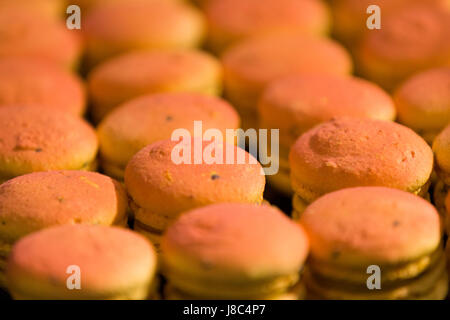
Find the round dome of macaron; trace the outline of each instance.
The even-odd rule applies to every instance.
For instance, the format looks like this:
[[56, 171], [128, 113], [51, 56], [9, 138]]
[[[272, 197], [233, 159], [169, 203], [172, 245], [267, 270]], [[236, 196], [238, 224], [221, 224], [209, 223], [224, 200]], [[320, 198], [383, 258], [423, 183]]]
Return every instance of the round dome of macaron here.
[[[46, 229], [27, 236], [20, 240], [14, 247], [8, 261], [7, 272], [8, 286], [13, 298], [18, 299], [145, 299], [149, 296], [156, 269], [156, 255], [150, 243], [144, 238], [129, 230], [113, 227], [78, 225], [66, 225]], [[78, 271], [80, 286], [79, 290], [68, 290], [67, 284], [71, 275], [76, 276]]]
[[163, 92], [196, 92], [214, 95], [219, 94], [221, 90], [222, 72], [220, 64], [214, 57], [204, 52], [193, 50], [177, 50], [175, 51], [131, 52], [111, 59], [100, 65], [91, 72], [88, 79], [88, 86], [93, 105], [93, 115], [96, 120], [100, 120], [116, 106], [140, 95]]
[[433, 154], [431, 149], [425, 141], [412, 130], [399, 124], [387, 121], [369, 119], [337, 118], [317, 126], [303, 134], [292, 147], [289, 158], [291, 170], [291, 179], [293, 188], [304, 199], [311, 202], [321, 195], [344, 188], [360, 186], [381, 186], [394, 188], [418, 194], [424, 194], [433, 169]]
[[201, 121], [202, 129], [207, 130], [212, 128], [219, 129], [225, 137], [227, 129], [233, 130], [239, 127], [239, 117], [234, 108], [221, 98], [195, 93], [162, 93], [138, 97], [118, 107], [103, 119], [98, 128], [98, 134], [100, 142], [100, 152], [102, 159], [102, 165], [105, 171], [123, 179], [123, 173], [126, 165], [133, 155], [146, 146], [155, 142], [162, 140], [170, 139], [172, 134], [176, 129], [183, 128], [187, 129], [194, 135], [194, 121]]
[[87, 43], [87, 57], [89, 64], [94, 64], [118, 54], [133, 50], [144, 49], [177, 49], [198, 47], [203, 40], [205, 32], [205, 23], [201, 12], [186, 2], [161, 0], [130, 0], [126, 1], [105, 1], [89, 10], [83, 23], [83, 30]]
[[421, 2], [412, 5], [408, 5], [394, 15], [386, 17], [383, 21], [383, 27], [375, 32], [367, 33], [358, 49], [357, 58], [360, 71], [363, 76], [378, 83], [389, 90], [395, 89], [401, 82], [415, 73], [429, 68], [441, 66], [448, 66], [450, 62], [450, 9], [445, 6]]
[[[162, 269], [170, 284], [185, 292], [199, 296], [215, 298], [263, 296], [269, 294], [273, 291], [282, 290], [289, 286], [289, 280], [296, 281], [308, 253], [308, 240], [302, 228], [274, 207], [262, 205], [222, 203], [199, 208], [185, 213], [169, 227], [163, 238], [162, 245]], [[215, 286], [207, 285], [216, 282]]]
[[14, 178], [0, 185], [0, 239], [7, 242], [12, 242], [32, 232], [55, 225], [72, 224], [117, 225], [125, 226], [127, 222], [126, 212], [127, 208], [127, 198], [125, 190], [117, 181], [98, 173], [66, 170], [67, 171], [57, 171], [37, 172]]
[[0, 180], [6, 180], [21, 175], [37, 171], [60, 170], [89, 170], [94, 164], [98, 146], [97, 136], [94, 129], [86, 122], [80, 118], [66, 113], [53, 110], [22, 106], [0, 107]]
[[450, 121], [450, 67], [441, 67], [427, 70], [416, 74], [403, 83], [395, 92], [394, 99], [398, 113], [399, 121], [405, 125], [424, 135], [429, 133], [431, 142], [433, 137], [447, 125]]
[[6, 105], [34, 105], [37, 107], [48, 107], [57, 110], [67, 112], [74, 115], [82, 115], [86, 107], [86, 98], [83, 84], [80, 78], [71, 73], [60, 68], [52, 63], [45, 62], [39, 59], [10, 57], [0, 58], [0, 108]]
[[63, 21], [53, 19], [40, 15], [34, 14], [28, 10], [22, 10], [19, 8], [7, 8], [0, 11], [0, 32], [2, 36], [0, 39], [0, 57], [7, 56], [11, 56], [34, 57], [55, 63], [62, 67], [69, 69], [73, 68], [77, 65], [79, 57], [81, 53], [81, 42], [78, 34], [76, 30], [68, 30]]
[[311, 256], [320, 261], [332, 261], [333, 264], [351, 266], [361, 268], [374, 264], [384, 265], [405, 263], [413, 261], [436, 250], [439, 246], [441, 237], [439, 216], [435, 208], [427, 201], [410, 193], [399, 190], [382, 187], [357, 187], [337, 191], [323, 196], [311, 204], [302, 214], [300, 221], [309, 237], [311, 248]]
[[278, 79], [269, 84], [265, 90], [259, 102], [259, 119], [261, 128], [280, 128], [280, 142], [290, 146], [304, 132], [321, 123], [336, 117], [342, 117], [367, 118], [383, 120], [394, 120], [396, 113], [394, 103], [388, 94], [378, 86], [363, 79], [352, 77], [342, 77], [326, 74], [301, 74]]
[[[162, 140], [146, 147], [133, 156], [126, 168], [125, 175], [125, 183], [128, 192], [135, 205], [139, 208], [136, 213], [136, 219], [145, 221], [147, 217], [145, 213], [160, 214], [169, 219], [175, 219], [181, 212], [216, 202], [228, 202], [261, 203], [265, 184], [265, 177], [261, 166], [254, 157], [239, 147], [229, 144], [218, 142], [216, 144], [198, 139], [189, 139], [180, 141]], [[210, 153], [215, 159], [207, 159]], [[180, 153], [183, 158], [177, 159]]]
[[214, 51], [219, 52], [223, 51], [226, 47], [246, 37], [286, 31], [296, 31], [311, 35], [322, 35], [327, 33], [330, 24], [328, 10], [324, 3], [318, 0], [211, 0], [206, 2], [205, 11], [209, 27], [209, 45]]

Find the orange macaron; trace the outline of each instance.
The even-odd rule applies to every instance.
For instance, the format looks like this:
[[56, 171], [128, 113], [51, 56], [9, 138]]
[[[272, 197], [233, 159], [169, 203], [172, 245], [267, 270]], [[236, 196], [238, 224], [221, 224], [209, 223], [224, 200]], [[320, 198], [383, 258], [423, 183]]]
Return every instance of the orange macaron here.
[[49, 300], [59, 299], [72, 300], [141, 300], [149, 298], [153, 293], [157, 263], [155, 251], [149, 242], [143, 237], [130, 230], [116, 227], [81, 225], [64, 225], [50, 228], [28, 235], [15, 244], [8, 260], [7, 271], [8, 287], [14, 299]]
[[0, 39], [0, 57], [7, 56], [14, 56], [33, 57], [53, 62], [66, 69], [73, 69], [78, 65], [82, 47], [81, 40], [76, 30], [69, 30], [63, 21], [52, 19], [29, 11], [14, 7], [0, 10], [0, 33], [3, 35]]
[[442, 132], [437, 135], [433, 142], [432, 146], [435, 158], [435, 171], [438, 177], [438, 180], [434, 188], [434, 202], [440, 213], [446, 216], [446, 219], [449, 223], [446, 231], [450, 233], [450, 224], [448, 216], [448, 212], [450, 208], [447, 203], [446, 199], [449, 193], [450, 179], [450, 125], [447, 125]]
[[84, 114], [86, 107], [86, 95], [83, 83], [79, 77], [61, 68], [54, 64], [43, 61], [39, 59], [15, 57], [4, 57], [0, 59], [0, 108], [9, 105], [32, 105], [38, 107], [47, 107], [53, 110], [61, 111], [80, 116]]
[[411, 77], [401, 84], [394, 94], [394, 99], [398, 114], [398, 120], [403, 124], [413, 129], [421, 135], [431, 144], [438, 133], [443, 130], [450, 121], [450, 66], [446, 67], [434, 68], [416, 74]]
[[92, 113], [95, 120], [99, 121], [116, 106], [140, 95], [162, 92], [195, 92], [216, 95], [221, 94], [222, 80], [222, 71], [219, 61], [212, 56], [204, 52], [195, 50], [185, 50], [167, 51], [143, 51], [131, 52], [109, 60], [92, 70], [88, 78], [88, 87], [90, 96], [92, 100]]
[[286, 194], [292, 193], [289, 177], [289, 168], [288, 157], [290, 148], [303, 133], [315, 126], [336, 117], [344, 116], [358, 118], [367, 118], [394, 121], [396, 114], [394, 104], [389, 95], [377, 85], [363, 79], [352, 77], [343, 77], [326, 74], [303, 74], [280, 78], [270, 83], [264, 91], [258, 105], [259, 126], [262, 128], [279, 129], [279, 152], [280, 156], [279, 163], [280, 170], [278, 174], [269, 176], [268, 179], [275, 188]]
[[86, 224], [127, 226], [127, 207], [128, 199], [124, 188], [116, 181], [106, 176], [97, 173], [80, 171], [48, 171], [28, 174], [12, 179], [0, 185], [0, 285], [5, 285], [3, 272], [6, 264], [6, 260], [11, 250], [12, 245], [21, 238], [33, 232], [53, 226], [67, 224]]
[[289, 160], [291, 171], [291, 182], [295, 193], [294, 200], [294, 212], [296, 216], [300, 215], [306, 205], [323, 195], [340, 189], [359, 186], [381, 186], [399, 189], [426, 197], [433, 168], [433, 152], [427, 143], [411, 129], [393, 122], [369, 119], [343, 118], [337, 118], [315, 127], [304, 134], [295, 142], [290, 151]]
[[327, 33], [329, 28], [330, 22], [329, 13], [325, 4], [320, 0], [209, 0], [205, 6], [205, 12], [208, 22], [209, 31], [208, 40], [208, 46], [215, 52], [221, 53], [229, 46], [244, 38], [252, 36], [289, 31], [303, 32], [309, 35], [323, 35]]
[[450, 7], [442, 5], [424, 2], [410, 4], [395, 14], [387, 16], [383, 21], [383, 26], [380, 30], [376, 30], [366, 33], [357, 50], [357, 62], [359, 71], [361, 75], [379, 84], [389, 90], [393, 90], [403, 81], [415, 73], [429, 68], [450, 65]]
[[248, 204], [223, 203], [211, 205], [184, 213], [176, 222], [169, 227], [162, 240], [162, 272], [167, 277], [166, 298], [173, 299], [295, 299], [302, 298], [290, 292], [298, 283], [301, 270], [308, 254], [308, 240], [301, 226], [292, 221], [276, 208], [266, 205], [259, 206]]
[[239, 116], [232, 106], [220, 98], [196, 93], [162, 93], [138, 97], [120, 106], [111, 112], [100, 124], [97, 129], [100, 143], [101, 166], [107, 174], [118, 179], [122, 180], [127, 163], [138, 151], [148, 145], [161, 140], [170, 139], [172, 134], [176, 129], [185, 128], [193, 135], [195, 121], [201, 121], [202, 129], [207, 130], [212, 128], [220, 130], [225, 138], [227, 129], [234, 130], [239, 128]]
[[[311, 251], [305, 274], [305, 279], [308, 295], [315, 299], [354, 299], [363, 300], [386, 299], [445, 299], [448, 288], [448, 279], [441, 242], [440, 221], [437, 211], [429, 202], [415, 195], [399, 190], [382, 187], [359, 187], [340, 190], [321, 197], [307, 208], [300, 219], [300, 223], [304, 228], [310, 241]], [[377, 284], [373, 279], [378, 279], [378, 287], [370, 287]], [[378, 278], [376, 274], [374, 270], [378, 270]]]
[[179, 1], [155, 0], [128, 0], [126, 1], [105, 1], [94, 7], [87, 13], [82, 30], [86, 40], [86, 45], [88, 65], [92, 66], [110, 57], [132, 50], [171, 49], [193, 48], [199, 46], [205, 37], [205, 22], [203, 16], [199, 10], [186, 3]]
[[299, 73], [312, 72], [342, 75], [349, 75], [352, 70], [352, 64], [350, 56], [339, 44], [331, 40], [289, 33], [264, 36], [244, 40], [229, 48], [224, 54], [222, 58], [224, 69], [225, 93], [227, 97], [240, 112], [244, 128], [257, 128], [257, 107], [258, 101], [265, 87], [271, 82], [281, 77]]
[[162, 234], [171, 223], [184, 211], [214, 203], [227, 202], [250, 203], [260, 204], [263, 199], [265, 180], [263, 169], [253, 156], [237, 146], [218, 141], [214, 143], [195, 138], [186, 139], [178, 141], [164, 140], [148, 146], [137, 153], [129, 162], [125, 171], [125, 184], [131, 200], [131, 207], [135, 216], [135, 224], [134, 229], [146, 235], [158, 246]]
[[98, 141], [95, 131], [89, 124], [79, 117], [63, 112], [49, 109], [23, 106], [0, 107], [0, 182], [21, 175], [37, 171], [58, 170], [88, 170], [94, 168], [98, 145]]

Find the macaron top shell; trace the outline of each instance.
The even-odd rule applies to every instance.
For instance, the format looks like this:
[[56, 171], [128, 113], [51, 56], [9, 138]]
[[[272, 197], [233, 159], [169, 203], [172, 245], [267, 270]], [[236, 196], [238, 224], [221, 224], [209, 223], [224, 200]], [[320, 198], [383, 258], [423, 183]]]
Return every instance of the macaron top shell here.
[[327, 73], [341, 75], [348, 75], [352, 70], [352, 63], [349, 54], [337, 43], [329, 39], [312, 37], [289, 33], [255, 37], [242, 41], [228, 49], [223, 55], [222, 60], [224, 67], [225, 77], [231, 78], [236, 77], [246, 82], [254, 83], [259, 86], [263, 86], [274, 79], [296, 73], [313, 72]]
[[197, 46], [203, 40], [205, 24], [203, 17], [198, 9], [180, 1], [152, 0], [129, 0], [125, 1], [107, 1], [89, 11], [85, 19], [83, 31], [86, 36], [88, 45], [96, 46], [107, 45], [113, 54], [132, 49], [188, 48]]
[[303, 134], [292, 147], [289, 158], [291, 169], [291, 179], [295, 190], [298, 185], [319, 195], [334, 191], [343, 188], [361, 186], [384, 186], [417, 193], [423, 185], [429, 180], [433, 167], [433, 152], [426, 142], [411, 129], [392, 122], [368, 119], [344, 118], [337, 118], [317, 126]]
[[289, 133], [289, 144], [294, 143], [298, 136], [318, 124], [336, 117], [345, 116], [359, 118], [368, 118], [384, 120], [395, 120], [395, 108], [392, 100], [389, 95], [376, 85], [362, 79], [323, 74], [303, 74], [292, 76], [284, 77], [269, 84], [261, 98], [259, 105], [259, 115], [261, 124], [282, 129]]
[[398, 112], [399, 121], [408, 126], [418, 131], [432, 130], [437, 131], [445, 127], [450, 121], [450, 67], [442, 67], [428, 70], [417, 74], [413, 76], [400, 86], [396, 92], [394, 98]]
[[146, 146], [158, 141], [169, 139], [173, 131], [180, 128], [186, 128], [194, 135], [194, 121], [202, 121], [202, 129], [218, 128], [225, 135], [226, 129], [237, 129], [239, 125], [239, 116], [232, 106], [222, 99], [196, 93], [164, 93], [139, 97], [120, 106], [110, 113], [101, 123], [98, 128], [98, 133], [100, 141], [100, 150], [103, 157], [124, 167], [133, 155]]
[[211, 0], [206, 3], [205, 10], [208, 21], [211, 28], [228, 35], [238, 38], [251, 36], [279, 31], [297, 30], [306, 34], [317, 35], [326, 33], [329, 26], [327, 7], [320, 1], [310, 0]]
[[[150, 281], [156, 270], [156, 255], [152, 246], [145, 238], [129, 230], [116, 227], [78, 225], [66, 225], [47, 229], [34, 233], [23, 238], [14, 246], [8, 261], [7, 275], [12, 291], [19, 292], [24, 292], [28, 295], [35, 293], [36, 297], [48, 298], [75, 297], [91, 297], [100, 298], [122, 293], [132, 289]], [[81, 273], [81, 290], [68, 290], [66, 283], [70, 275], [67, 271], [69, 266], [78, 266]]]
[[68, 69], [73, 67], [81, 52], [81, 42], [76, 30], [69, 30], [62, 21], [53, 19], [40, 15], [34, 14], [28, 10], [22, 10], [19, 8], [7, 8], [0, 11], [0, 32], [2, 36], [0, 40], [0, 56], [15, 56], [34, 57], [53, 62]]
[[47, 172], [37, 172], [14, 178], [0, 185], [0, 241], [13, 242], [23, 236], [35, 231], [55, 225], [68, 224], [95, 224], [104, 225], [123, 224], [126, 220], [127, 198], [125, 190], [119, 183], [108, 177], [95, 172], [71, 171], [51, 171]]
[[76, 115], [83, 115], [86, 105], [86, 100], [84, 88], [81, 79], [67, 71], [63, 70], [56, 65], [36, 59], [11, 57], [0, 58], [0, 106], [19, 104], [41, 106], [63, 111]]
[[107, 110], [137, 96], [157, 92], [171, 92], [175, 91], [198, 92], [208, 92], [208, 86], [213, 86], [221, 82], [222, 73], [220, 64], [215, 58], [204, 52], [193, 50], [175, 51], [147, 51], [131, 52], [111, 59], [100, 65], [91, 72], [88, 79], [89, 91], [94, 103]]
[[323, 196], [309, 206], [300, 218], [300, 222], [306, 231], [310, 240], [312, 258], [332, 264], [365, 268], [372, 264], [389, 265], [407, 263], [429, 254], [438, 248], [441, 236], [439, 215], [435, 208], [427, 201], [419, 197], [403, 191], [381, 187], [360, 187], [340, 190]]
[[[214, 144], [196, 139], [177, 142], [169, 140], [160, 141], [146, 147], [140, 151], [131, 159], [126, 168], [125, 175], [125, 185], [130, 196], [138, 206], [154, 214], [159, 214], [173, 219], [182, 212], [197, 207], [219, 202], [230, 202], [261, 203], [265, 184], [265, 177], [261, 165], [248, 153], [236, 146], [217, 142], [216, 148], [215, 159], [208, 159], [204, 156], [213, 153]], [[185, 162], [177, 164], [179, 162], [175, 157], [181, 154], [188, 156]], [[145, 216], [135, 217], [145, 223]], [[211, 160], [217, 160], [216, 163], [207, 164]], [[243, 160], [241, 164], [237, 163], [239, 159]], [[224, 151], [220, 154], [222, 147]], [[199, 158], [203, 155], [203, 159]]]
[[433, 143], [433, 150], [435, 155], [436, 163], [440, 171], [442, 171], [446, 173], [450, 173], [450, 125], [448, 125], [435, 139]]
[[80, 118], [66, 113], [52, 110], [21, 106], [0, 107], [0, 177], [6, 179], [16, 176], [36, 171], [68, 169], [74, 170], [84, 168], [95, 159], [98, 143], [95, 131], [89, 124]]
[[192, 274], [215, 278], [236, 280], [236, 278], [253, 279], [265, 279], [299, 272], [302, 267], [308, 253], [308, 240], [302, 228], [274, 207], [265, 205], [259, 206], [248, 204], [240, 204], [223, 203], [208, 206], [190, 211], [182, 215], [175, 223], [170, 226], [162, 240], [162, 246], [163, 266], [179, 269], [186, 275]]

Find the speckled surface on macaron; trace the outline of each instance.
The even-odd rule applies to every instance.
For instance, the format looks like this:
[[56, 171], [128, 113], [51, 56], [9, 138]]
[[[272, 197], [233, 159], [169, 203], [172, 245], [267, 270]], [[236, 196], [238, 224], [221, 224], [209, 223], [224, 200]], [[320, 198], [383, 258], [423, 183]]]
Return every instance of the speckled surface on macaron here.
[[[308, 274], [305, 280], [308, 289], [320, 294], [325, 298], [344, 299], [411, 299], [427, 297], [446, 275], [445, 264], [441, 242], [440, 218], [437, 211], [428, 201], [404, 191], [382, 187], [356, 187], [337, 191], [323, 196], [309, 206], [301, 216], [300, 223], [305, 229], [311, 244], [311, 253], [308, 265]], [[381, 290], [369, 290], [367, 286], [368, 266], [378, 266], [381, 271]], [[447, 291], [447, 286], [435, 294], [434, 299], [442, 299]]]
[[93, 116], [98, 121], [118, 105], [139, 95], [162, 92], [195, 92], [216, 95], [220, 94], [222, 83], [222, 70], [219, 62], [212, 56], [204, 52], [193, 50], [178, 50], [174, 51], [131, 52], [109, 60], [92, 70], [88, 78], [88, 87], [93, 106]]
[[143, 96], [127, 102], [111, 112], [100, 124], [98, 128], [98, 134], [100, 142], [100, 150], [103, 168], [110, 174], [108, 168], [113, 167], [115, 172], [121, 173], [117, 178], [123, 179], [123, 174], [126, 165], [133, 155], [146, 146], [161, 140], [170, 139], [175, 129], [184, 128], [194, 135], [194, 121], [201, 121], [202, 130], [219, 129], [225, 137], [227, 129], [234, 130], [239, 127], [239, 117], [234, 108], [221, 98], [195, 93], [164, 93]]
[[115, 55], [133, 50], [144, 49], [171, 49], [194, 48], [201, 44], [205, 36], [206, 30], [205, 22], [202, 13], [187, 2], [179, 1], [155, 0], [130, 0], [126, 1], [105, 1], [89, 10], [83, 22], [83, 30], [87, 44], [87, 59], [90, 66]]
[[337, 118], [317, 126], [303, 134], [292, 147], [289, 158], [291, 169], [291, 178], [293, 189], [305, 200], [311, 202], [321, 195], [344, 188], [360, 186], [382, 186], [395, 188], [422, 195], [427, 192], [428, 184], [433, 168], [433, 154], [431, 149], [425, 141], [412, 130], [402, 125], [387, 121], [369, 119]]
[[330, 25], [330, 19], [327, 7], [322, 1], [318, 0], [209, 0], [205, 6], [205, 13], [208, 21], [209, 31], [209, 37], [208, 44], [211, 49], [216, 52], [222, 52], [229, 46], [246, 37], [271, 33], [289, 31], [296, 31], [311, 35], [323, 35], [327, 33]]
[[14, 57], [4, 57], [0, 59], [0, 108], [9, 105], [34, 105], [37, 107], [48, 107], [53, 109], [70, 113], [74, 115], [82, 115], [86, 107], [86, 96], [84, 86], [80, 78], [73, 74], [60, 68], [55, 64], [46, 62], [39, 59]]
[[251, 112], [256, 118], [257, 103], [266, 85], [277, 78], [294, 74], [308, 72], [327, 73], [345, 76], [352, 72], [352, 63], [350, 55], [338, 43], [326, 38], [313, 37], [290, 33], [284, 33], [275, 35], [257, 37], [241, 41], [227, 50], [222, 57], [224, 69], [225, 93], [227, 97], [238, 109], [242, 114]]
[[0, 32], [2, 36], [0, 40], [0, 57], [7, 56], [16, 56], [33, 57], [56, 63], [58, 65], [67, 69], [71, 69], [77, 66], [82, 47], [81, 38], [76, 30], [69, 30], [63, 21], [57, 21], [41, 15], [37, 15], [27, 10], [22, 10], [19, 8], [7, 8], [0, 11]]
[[450, 65], [450, 7], [421, 3], [409, 5], [394, 15], [386, 17], [383, 21], [383, 28], [366, 34], [359, 47], [356, 54], [358, 69], [362, 76], [374, 81], [389, 90], [393, 90], [403, 81], [415, 73], [434, 67]]
[[[151, 245], [146, 239], [131, 231], [122, 228], [101, 226], [75, 225], [68, 225], [45, 229], [27, 236], [23, 238], [14, 246], [7, 265], [7, 277], [9, 289], [15, 299], [145, 299], [149, 296], [156, 269], [156, 255]], [[81, 274], [80, 279], [81, 286], [80, 290], [68, 290], [67, 281], [70, 275], [76, 275], [76, 269], [67, 269], [71, 266], [78, 267]]]
[[80, 118], [66, 113], [53, 110], [22, 106], [0, 107], [0, 180], [6, 180], [21, 175], [37, 171], [58, 170], [66, 169], [73, 170], [83, 169], [88, 170], [95, 160], [98, 147], [97, 137], [94, 129], [86, 122]]
[[450, 66], [430, 69], [416, 74], [404, 82], [396, 91], [394, 97], [395, 104], [398, 111], [398, 117], [400, 122], [413, 129], [420, 134], [431, 144], [436, 136], [450, 121]]
[[243, 298], [257, 298], [285, 292], [298, 281], [299, 273], [308, 254], [308, 240], [302, 228], [293, 222], [274, 207], [265, 205], [237, 204], [224, 203], [211, 205], [184, 213], [167, 231], [162, 242], [162, 264], [163, 272], [170, 284], [183, 292], [199, 297], [212, 299]]

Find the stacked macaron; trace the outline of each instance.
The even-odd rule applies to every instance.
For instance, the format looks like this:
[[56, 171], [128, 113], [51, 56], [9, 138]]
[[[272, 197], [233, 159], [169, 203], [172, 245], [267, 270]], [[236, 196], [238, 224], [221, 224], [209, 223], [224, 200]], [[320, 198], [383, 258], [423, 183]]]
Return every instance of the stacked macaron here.
[[383, 28], [367, 33], [358, 48], [357, 57], [359, 71], [365, 77], [379, 84], [389, 90], [393, 90], [403, 81], [415, 73], [430, 68], [441, 66], [448, 66], [450, 62], [450, 7], [440, 4], [434, 4], [427, 1], [420, 1], [404, 7], [395, 14], [383, 18]]
[[249, 154], [235, 145], [219, 141], [210, 142], [195, 138], [184, 138], [179, 141], [163, 140], [146, 147], [140, 151], [131, 159], [126, 168], [125, 175], [125, 184], [131, 200], [131, 207], [135, 216], [134, 229], [146, 235], [158, 247], [163, 233], [167, 228], [181, 213], [191, 209], [215, 203], [229, 202], [261, 204], [263, 197], [265, 179], [261, 165]]
[[293, 31], [300, 32], [310, 35], [325, 35], [328, 31], [330, 22], [328, 12], [326, 7], [321, 0], [211, 0], [206, 3], [205, 12], [208, 22], [209, 31], [208, 40], [209, 48], [214, 52], [218, 53], [223, 52], [226, 48], [242, 39], [253, 36], [273, 33], [278, 32]]
[[96, 158], [98, 143], [95, 131], [89, 124], [77, 116], [68, 113], [47, 108], [37, 108], [33, 106], [9, 106], [11, 107], [0, 107], [0, 183], [17, 176], [37, 171], [58, 170], [93, 170], [96, 166]]
[[120, 104], [140, 95], [162, 92], [195, 92], [216, 95], [220, 94], [222, 85], [222, 72], [220, 64], [216, 59], [207, 53], [195, 50], [177, 50], [173, 51], [142, 51], [128, 53], [109, 60], [92, 70], [88, 78], [88, 87], [92, 105], [92, 113], [95, 121], [99, 121], [109, 112]]
[[299, 221], [307, 233], [310, 243], [310, 255], [305, 276], [308, 297], [312, 299], [429, 299], [436, 300], [445, 298], [448, 290], [448, 279], [442, 247], [439, 216], [435, 208], [429, 203], [421, 198], [406, 192], [382, 187], [361, 187], [346, 189], [327, 194], [308, 207]]
[[435, 68], [418, 73], [405, 81], [396, 91], [394, 97], [395, 104], [398, 112], [398, 121], [411, 128], [417, 132], [431, 145], [437, 134], [441, 132], [450, 121], [450, 66], [446, 67]]
[[156, 255], [152, 246], [145, 238], [129, 230], [115, 227], [79, 225], [66, 225], [46, 229], [27, 236], [14, 245], [7, 266], [7, 276], [8, 286], [14, 299], [84, 299], [120, 300], [129, 299], [137, 300], [147, 298], [153, 294], [152, 290], [155, 277], [156, 265]]
[[97, 173], [78, 171], [49, 171], [47, 172], [37, 172], [21, 176], [10, 180], [0, 185], [0, 286], [5, 286], [4, 271], [7, 258], [14, 243], [30, 233], [56, 225], [75, 224], [116, 225], [127, 226], [127, 196], [123, 187], [117, 182], [110, 178]]
[[297, 288], [300, 272], [308, 252], [308, 240], [302, 228], [282, 214], [278, 209], [265, 205], [259, 206], [248, 204], [227, 204], [211, 205], [184, 213], [167, 231], [162, 242], [163, 272], [169, 281], [165, 290], [166, 298], [171, 299], [300, 299], [302, 291]]
[[358, 118], [368, 118], [384, 120], [395, 120], [395, 109], [392, 99], [379, 87], [362, 79], [323, 74], [304, 74], [281, 78], [269, 84], [261, 97], [258, 108], [259, 127], [279, 129], [279, 174], [268, 176], [269, 182], [277, 189], [288, 195], [292, 193], [290, 184], [288, 155], [291, 147], [300, 135], [322, 122], [327, 121], [335, 117], [340, 117], [344, 116]]
[[312, 72], [340, 75], [348, 75], [352, 70], [352, 64], [350, 56], [340, 45], [328, 39], [289, 33], [276, 35], [262, 36], [242, 41], [228, 49], [221, 58], [224, 68], [225, 94], [240, 113], [244, 128], [257, 128], [257, 107], [258, 101], [265, 87], [271, 82], [281, 77], [299, 73]]
[[79, 116], [85, 112], [86, 104], [85, 90], [81, 81], [77, 76], [66, 71], [51, 63], [45, 62], [34, 58], [4, 57], [0, 59], [0, 107], [11, 105], [26, 105], [40, 107], [38, 108], [48, 107], [54, 110], [67, 112]]
[[225, 138], [227, 129], [232, 130], [239, 128], [239, 117], [231, 105], [219, 98], [195, 93], [164, 93], [139, 97], [124, 104], [111, 112], [100, 124], [98, 128], [98, 134], [100, 143], [101, 165], [105, 173], [122, 181], [126, 165], [133, 155], [146, 146], [155, 142], [162, 140], [170, 139], [173, 132], [178, 129], [184, 128], [194, 135], [194, 129], [195, 121], [201, 121], [202, 130], [219, 129]]
[[424, 197], [428, 195], [431, 174], [433, 169], [433, 152], [426, 142], [412, 130], [399, 124], [387, 121], [368, 119], [344, 118], [337, 118], [317, 126], [303, 134], [291, 148], [289, 159], [292, 186], [295, 193], [293, 201], [294, 210], [293, 215], [297, 219], [304, 210], [306, 206], [324, 194], [346, 188], [360, 186], [381, 186], [399, 189]]
[[37, 14], [29, 10], [23, 10], [19, 7], [13, 6], [0, 10], [0, 33], [2, 36], [0, 39], [0, 57], [9, 56], [34, 57], [55, 63], [67, 69], [76, 67], [79, 62], [79, 58], [81, 54], [81, 43], [80, 38], [77, 33], [67, 28], [63, 21], [52, 19], [43, 15]]
[[186, 3], [174, 1], [160, 0], [129, 0], [125, 1], [103, 1], [101, 5], [95, 6], [87, 13], [82, 30], [86, 38], [87, 63], [92, 66], [112, 56], [132, 50], [171, 49], [193, 48], [199, 46], [204, 38], [205, 30], [205, 24], [202, 14], [195, 8]]

